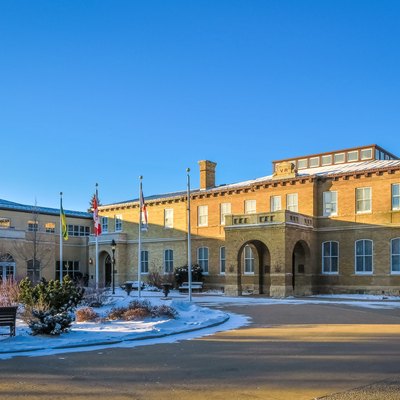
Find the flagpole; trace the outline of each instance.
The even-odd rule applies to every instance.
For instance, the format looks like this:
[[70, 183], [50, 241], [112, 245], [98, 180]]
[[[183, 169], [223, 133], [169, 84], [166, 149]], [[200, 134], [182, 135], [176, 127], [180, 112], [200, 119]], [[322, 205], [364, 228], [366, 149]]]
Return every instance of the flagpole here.
[[142, 199], [142, 176], [139, 176], [139, 182], [140, 180], [139, 189], [139, 222], [138, 243], [138, 296], [140, 299], [141, 295], [141, 260], [142, 262], [141, 255], [141, 240], [142, 220], [142, 206], [143, 208]]
[[[95, 235], [96, 235], [95, 248], [95, 280], [96, 290], [100, 289], [99, 288], [99, 264], [98, 245], [98, 234], [96, 230]], [[97, 206], [98, 208], [98, 183], [96, 183], [96, 191], [95, 193]]]
[[60, 192], [60, 283], [64, 282], [63, 281], [63, 235], [62, 230], [63, 230], [62, 211], [62, 198], [63, 192]]
[[192, 266], [191, 253], [191, 232], [190, 199], [190, 168], [187, 168], [187, 222], [187, 227], [188, 231], [187, 236], [188, 244], [187, 242], [188, 270], [188, 284], [189, 288], [188, 289], [189, 300], [191, 303], [192, 299], [192, 271], [191, 264]]

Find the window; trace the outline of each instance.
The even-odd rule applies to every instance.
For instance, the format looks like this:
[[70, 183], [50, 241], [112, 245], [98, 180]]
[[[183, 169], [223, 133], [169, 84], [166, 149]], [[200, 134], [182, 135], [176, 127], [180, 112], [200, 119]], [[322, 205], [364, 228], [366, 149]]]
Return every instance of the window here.
[[46, 223], [45, 226], [45, 232], [48, 233], [55, 233], [55, 223]]
[[337, 192], [335, 191], [326, 191], [328, 192], [323, 192], [323, 215], [326, 216], [333, 216], [337, 215]]
[[281, 196], [271, 196], [270, 201], [270, 208], [271, 212], [279, 211], [282, 209], [281, 204]]
[[225, 216], [231, 214], [231, 203], [221, 203], [220, 208], [220, 220], [221, 225], [225, 225]]
[[123, 228], [122, 225], [122, 215], [115, 215], [115, 232], [121, 232]]
[[372, 148], [367, 148], [369, 149], [363, 149], [360, 151], [361, 159], [361, 160], [365, 160], [373, 158], [372, 157]]
[[174, 213], [172, 212], [175, 210], [171, 209], [165, 209], [164, 212], [164, 228], [173, 228], [173, 217]]
[[208, 226], [208, 206], [198, 206], [198, 226]]
[[322, 164], [323, 166], [327, 165], [331, 165], [332, 163], [332, 155], [324, 155], [320, 158], [322, 158]]
[[334, 241], [331, 241], [322, 243], [322, 273], [327, 274], [337, 274], [338, 272], [339, 260], [338, 255], [339, 257], [339, 243]]
[[338, 164], [346, 162], [345, 161], [345, 153], [336, 153], [338, 154], [334, 154], [334, 164]]
[[173, 261], [173, 251], [172, 249], [168, 249], [164, 251], [164, 269], [165, 273], [172, 273], [174, 268]]
[[400, 238], [396, 238], [391, 240], [391, 273], [394, 274], [400, 274]]
[[87, 226], [71, 225], [69, 223], [68, 228], [68, 235], [71, 236], [89, 236], [90, 234], [90, 227]]
[[349, 162], [354, 161], [358, 161], [358, 151], [349, 151], [351, 152], [347, 152], [347, 161]]
[[245, 200], [244, 209], [245, 214], [247, 214], [256, 213], [256, 200]]
[[202, 268], [203, 272], [203, 273], [208, 274], [209, 254], [209, 249], [206, 247], [202, 247], [198, 248], [198, 265]]
[[146, 250], [142, 250], [141, 253], [141, 274], [148, 274], [149, 270], [149, 252]]
[[27, 276], [30, 280], [31, 282], [35, 283], [39, 281], [40, 279], [40, 275], [41, 269], [40, 262], [39, 260], [35, 260], [35, 263], [32, 259], [27, 261]]
[[226, 266], [226, 260], [225, 247], [220, 247], [220, 274], [225, 274]]
[[254, 272], [254, 257], [252, 248], [248, 245], [246, 245], [244, 249], [244, 273], [247, 274], [253, 274]]
[[393, 184], [392, 187], [392, 210], [400, 210], [400, 184]]
[[107, 233], [108, 231], [108, 217], [101, 217], [101, 230], [103, 233]]
[[286, 203], [287, 201], [287, 210], [295, 212], [298, 212], [298, 197], [297, 193], [293, 193], [295, 194], [287, 194]]
[[319, 161], [320, 163], [319, 157], [313, 157], [309, 159], [309, 166], [312, 167], [318, 167], [319, 165]]
[[373, 270], [373, 242], [370, 240], [358, 240], [355, 244], [355, 254], [356, 274], [372, 274]]
[[[78, 261], [63, 261], [63, 276], [64, 278], [67, 274], [71, 279], [78, 279], [82, 278], [83, 275], [80, 271], [80, 262]], [[60, 261], [56, 261], [56, 280], [60, 280]]]
[[365, 188], [356, 188], [356, 212], [358, 213], [362, 213], [371, 212], [371, 192], [372, 194], [371, 188], [367, 187], [363, 187]]
[[299, 169], [303, 169], [307, 168], [308, 159], [300, 159], [302, 160], [298, 160], [297, 167]]
[[10, 228], [11, 224], [11, 222], [9, 218], [1, 217], [0, 218], [0, 229], [5, 229]]
[[38, 221], [28, 221], [28, 231], [32, 232], [37, 231], [38, 231]]

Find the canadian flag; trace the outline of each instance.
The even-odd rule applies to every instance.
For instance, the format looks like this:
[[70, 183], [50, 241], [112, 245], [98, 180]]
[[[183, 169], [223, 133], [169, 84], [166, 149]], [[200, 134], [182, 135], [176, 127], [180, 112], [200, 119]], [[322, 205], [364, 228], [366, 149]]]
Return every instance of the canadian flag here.
[[148, 229], [148, 220], [147, 207], [144, 198], [142, 189], [140, 194], [141, 212], [141, 230], [143, 231], [147, 231]]
[[98, 204], [97, 195], [95, 195], [93, 199], [93, 212], [94, 228], [94, 232], [95, 236], [99, 236], [101, 233], [101, 227], [100, 218], [98, 214]]

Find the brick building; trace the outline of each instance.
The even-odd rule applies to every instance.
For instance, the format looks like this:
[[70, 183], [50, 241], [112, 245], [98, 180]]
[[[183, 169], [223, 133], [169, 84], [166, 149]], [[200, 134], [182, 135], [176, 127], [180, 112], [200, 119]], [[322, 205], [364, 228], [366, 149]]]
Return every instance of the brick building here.
[[[206, 287], [224, 290], [228, 294], [252, 293], [273, 296], [306, 295], [314, 293], [337, 293], [356, 292], [400, 294], [400, 159], [376, 145], [361, 147], [276, 161], [272, 162], [272, 174], [254, 180], [226, 185], [216, 185], [216, 163], [205, 160], [199, 162], [200, 174], [200, 188], [191, 191], [191, 235], [192, 261], [201, 265], [204, 271]], [[59, 210], [19, 204], [0, 199], [0, 279], [9, 276], [55, 279], [59, 277]], [[147, 232], [142, 232], [142, 281], [151, 271], [169, 275], [177, 267], [187, 264], [187, 193], [184, 191], [146, 197], [149, 227]], [[117, 285], [127, 280], [137, 280], [139, 203], [138, 199], [100, 206], [102, 234], [99, 238], [99, 285], [109, 285], [112, 281], [112, 239], [117, 243], [115, 255], [115, 281]], [[65, 269], [71, 276], [88, 275], [90, 283], [95, 284], [95, 238], [91, 235], [93, 223], [91, 214], [66, 210], [69, 236], [63, 247]], [[34, 242], [38, 245], [34, 256]]]
[[[200, 161], [200, 188], [191, 192], [191, 235], [192, 261], [203, 266], [206, 287], [224, 290], [228, 294], [241, 294], [245, 292], [275, 296], [306, 295], [314, 293], [349, 292], [390, 293], [399, 294], [400, 284], [400, 159], [376, 145], [371, 145], [326, 153], [273, 161], [273, 174], [255, 180], [220, 186], [215, 185], [215, 162]], [[148, 272], [155, 271], [165, 274], [172, 272], [175, 267], [185, 265], [187, 260], [187, 195], [185, 191], [146, 197], [149, 223], [148, 231], [142, 233], [142, 275], [144, 281]], [[136, 200], [101, 206], [103, 234], [99, 238], [99, 262], [100, 282], [108, 284], [111, 280], [111, 240], [117, 241], [115, 283], [137, 278], [139, 204]], [[89, 273], [92, 280], [94, 275], [94, 237], [89, 238]]]

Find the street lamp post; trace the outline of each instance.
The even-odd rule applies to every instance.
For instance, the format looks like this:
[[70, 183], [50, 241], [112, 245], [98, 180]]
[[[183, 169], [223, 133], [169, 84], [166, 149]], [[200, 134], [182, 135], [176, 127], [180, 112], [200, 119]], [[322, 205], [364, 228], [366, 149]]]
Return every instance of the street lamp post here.
[[112, 257], [112, 294], [115, 294], [115, 257], [116, 243], [114, 239], [113, 239], [111, 243]]

